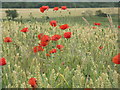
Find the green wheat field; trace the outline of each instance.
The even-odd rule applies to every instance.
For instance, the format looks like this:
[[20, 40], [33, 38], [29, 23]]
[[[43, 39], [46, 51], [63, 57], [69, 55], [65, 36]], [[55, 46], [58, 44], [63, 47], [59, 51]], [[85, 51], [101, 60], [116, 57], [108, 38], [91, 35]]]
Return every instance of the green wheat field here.
[[[28, 82], [31, 77], [36, 78], [37, 82], [37, 86], [40, 88], [118, 88], [119, 86], [118, 79], [119, 75], [118, 68], [119, 65], [113, 63], [112, 58], [119, 53], [118, 50], [118, 42], [117, 44], [118, 36], [118, 8], [69, 8], [66, 10], [59, 10], [55, 12], [51, 9], [42, 13], [40, 12], [39, 8], [37, 9], [16, 9], [20, 16], [13, 21], [10, 21], [6, 19], [5, 9], [1, 9], [2, 17], [0, 18], [4, 19], [0, 22], [2, 25], [1, 37], [2, 47], [2, 57], [6, 58], [7, 64], [2, 67], [2, 87], [7, 88], [31, 88]], [[57, 41], [50, 41], [49, 46], [44, 47], [44, 51], [40, 51], [36, 53], [33, 52], [33, 47], [38, 45], [40, 41], [37, 36], [42, 33], [51, 37], [55, 34], [58, 34], [62, 36], [66, 32], [72, 32], [71, 38], [67, 39], [63, 37]], [[51, 56], [45, 56], [51, 49], [57, 48], [55, 46], [59, 44], [64, 46], [63, 50], [59, 50], [55, 53], [51, 54]], [[101, 17], [95, 16], [95, 10], [103, 10], [101, 11], [111, 14], [107, 17]], [[49, 23], [52, 19], [57, 21], [57, 27], [52, 27]], [[68, 24], [70, 28], [63, 30], [60, 29], [59, 26], [64, 24]], [[12, 42], [8, 43], [5, 43], [4, 40], [5, 37], [12, 37]], [[19, 31], [28, 26], [29, 32], [25, 33]], [[94, 23], [101, 23], [101, 26], [95, 26]], [[87, 16], [86, 12], [91, 12], [91, 14]], [[104, 47], [101, 50], [100, 47]]]

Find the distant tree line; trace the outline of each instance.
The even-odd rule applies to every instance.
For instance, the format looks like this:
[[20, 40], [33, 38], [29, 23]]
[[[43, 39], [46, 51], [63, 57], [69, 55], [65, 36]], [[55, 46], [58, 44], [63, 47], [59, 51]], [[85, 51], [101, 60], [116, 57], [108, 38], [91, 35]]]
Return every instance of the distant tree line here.
[[119, 2], [41, 2], [43, 3], [39, 2], [2, 2], [2, 8], [38, 8], [44, 5], [48, 5], [50, 8], [64, 6], [64, 5], [68, 7], [69, 8], [95, 8], [110, 7], [118, 7], [119, 4], [120, 6], [120, 4], [117, 3]]

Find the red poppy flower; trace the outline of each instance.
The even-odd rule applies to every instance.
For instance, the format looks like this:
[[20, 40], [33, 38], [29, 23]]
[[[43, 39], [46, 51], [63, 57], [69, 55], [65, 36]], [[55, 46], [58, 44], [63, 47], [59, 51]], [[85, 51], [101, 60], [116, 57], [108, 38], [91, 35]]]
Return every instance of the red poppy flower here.
[[53, 10], [55, 11], [59, 10], [59, 7], [54, 7]]
[[8, 37], [6, 37], [5, 39], [4, 37], [4, 42], [12, 42], [12, 38]]
[[23, 32], [28, 32], [29, 31], [28, 28], [23, 28], [23, 29], [19, 31]]
[[48, 10], [49, 8], [49, 6], [42, 6], [42, 7], [44, 10]]
[[61, 35], [59, 35], [55, 34], [57, 35], [53, 35], [51, 38], [52, 41], [56, 41], [60, 39], [61, 37]]
[[46, 55], [47, 57], [51, 56], [51, 55], [47, 53]]
[[98, 25], [98, 26], [102, 24], [100, 23], [94, 23], [94, 25]]
[[44, 34], [42, 33], [41, 32], [38, 36], [38, 39], [41, 40], [41, 39]]
[[120, 64], [120, 52], [119, 54], [113, 57], [112, 62], [116, 64]]
[[28, 82], [31, 86], [32, 87], [37, 87], [37, 83], [36, 80], [37, 82], [36, 78], [30, 78]]
[[27, 88], [23, 89], [26, 90], [30, 90]]
[[83, 89], [86, 90], [91, 90], [93, 89], [87, 88]]
[[53, 20], [51, 22], [50, 20], [50, 25], [54, 27], [58, 26], [57, 25], [57, 21]]
[[33, 49], [34, 53], [38, 52], [39, 51], [44, 51], [44, 49], [40, 46], [35, 46]]
[[120, 26], [117, 27], [120, 28]]
[[40, 6], [40, 10], [43, 14], [44, 12], [44, 11], [49, 9], [49, 6], [42, 6], [41, 8]]
[[69, 32], [65, 32], [64, 34], [64, 38], [68, 38], [66, 39], [71, 38], [71, 34], [73, 33]]
[[98, 27], [93, 27], [91, 28], [96, 29]]
[[60, 28], [60, 29], [64, 30], [68, 28], [69, 28], [68, 24], [63, 24], [65, 25], [61, 25]]
[[62, 66], [63, 65], [66, 63], [62, 62]]
[[103, 46], [100, 46], [99, 49], [102, 50], [103, 48]]
[[58, 51], [55, 49], [53, 49], [49, 51], [50, 55], [52, 53], [56, 53]]
[[50, 43], [46, 42], [41, 42], [39, 45], [44, 47], [48, 45]]
[[40, 10], [43, 14], [45, 10], [41, 7], [40, 6]]
[[61, 49], [65, 47], [62, 45], [56, 45], [56, 48]]
[[41, 39], [42, 42], [48, 42], [52, 39], [47, 35], [43, 35], [43, 37]]
[[6, 59], [4, 58], [0, 58], [0, 66], [6, 65]]
[[63, 10], [66, 10], [68, 8], [65, 6], [61, 6], [62, 11]]

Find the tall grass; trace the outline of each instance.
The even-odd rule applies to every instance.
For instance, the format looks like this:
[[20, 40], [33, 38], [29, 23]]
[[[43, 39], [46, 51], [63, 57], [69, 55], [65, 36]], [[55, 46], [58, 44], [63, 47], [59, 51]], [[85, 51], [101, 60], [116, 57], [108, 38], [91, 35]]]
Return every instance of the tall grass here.
[[[85, 24], [83, 18], [83, 24], [81, 24], [74, 22], [69, 23], [70, 28], [66, 30], [63, 31], [59, 29], [59, 25], [64, 24], [65, 24], [65, 20], [60, 22], [58, 18], [58, 26], [54, 28], [49, 25], [49, 20], [44, 23], [35, 21], [36, 22], [27, 22], [7, 21], [3, 21], [2, 24], [2, 38], [6, 37], [10, 37], [14, 40], [12, 41], [14, 42], [8, 43], [3, 42], [2, 47], [2, 57], [5, 57], [7, 61], [7, 65], [3, 66], [2, 69], [3, 74], [2, 75], [2, 83], [3, 87], [8, 88], [28, 88], [32, 87], [28, 84], [28, 80], [32, 77], [37, 78], [38, 87], [43, 88], [58, 88], [62, 87], [67, 88], [117, 88], [118, 86], [118, 77], [119, 73], [117, 71], [117, 67], [118, 66], [113, 63], [112, 64], [112, 59], [118, 52], [118, 47], [117, 43], [118, 37], [117, 35], [118, 31], [116, 27], [106, 27], [103, 25], [99, 26], [98, 25], [96, 29], [92, 29], [93, 25], [92, 26], [91, 22], [89, 26]], [[51, 42], [48, 46], [44, 48], [45, 50], [46, 51], [36, 53], [36, 55], [32, 50], [34, 46], [38, 45], [39, 41], [37, 37], [38, 34], [43, 33], [50, 36], [54, 35], [55, 33], [58, 34], [63, 35], [63, 33], [68, 31], [72, 32], [72, 37], [68, 40], [62, 37], [63, 38], [56, 42]], [[65, 46], [63, 51], [58, 50], [58, 52], [49, 57], [46, 56], [46, 52], [47, 54], [56, 44], [60, 44]], [[25, 27], [29, 28], [30, 32], [24, 33], [20, 32], [20, 30]], [[99, 49], [100, 46], [103, 46], [103, 50]], [[62, 64], [64, 61], [64, 65]]]

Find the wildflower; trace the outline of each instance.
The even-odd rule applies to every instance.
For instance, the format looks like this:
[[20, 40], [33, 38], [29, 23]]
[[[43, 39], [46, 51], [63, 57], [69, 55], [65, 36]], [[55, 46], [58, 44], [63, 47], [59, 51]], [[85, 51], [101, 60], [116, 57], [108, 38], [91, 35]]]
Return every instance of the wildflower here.
[[58, 26], [57, 25], [57, 22], [55, 20], [51, 20], [53, 21], [50, 21], [50, 25], [54, 27]]
[[53, 10], [55, 11], [59, 10], [59, 7], [54, 7]]
[[68, 28], [69, 28], [68, 24], [63, 24], [65, 25], [61, 25], [60, 28], [60, 29], [64, 30]]
[[26, 90], [30, 90], [27, 88], [23, 89]]
[[42, 6], [42, 7], [44, 10], [48, 10], [49, 8], [49, 6]]
[[44, 49], [40, 46], [35, 46], [33, 49], [34, 53], [37, 53], [39, 51], [44, 51]]
[[66, 63], [62, 62], [61, 64], [64, 65]]
[[83, 89], [86, 90], [91, 90], [93, 89], [87, 88]]
[[53, 49], [49, 51], [50, 55], [52, 53], [56, 53], [58, 51], [55, 49]]
[[40, 6], [40, 10], [43, 14], [45, 10], [41, 7]]
[[24, 29], [20, 30], [22, 32], [29, 32], [28, 28], [22, 28]]
[[41, 40], [41, 39], [44, 34], [42, 33], [41, 32], [38, 36], [38, 39]]
[[98, 27], [93, 27], [91, 28], [96, 29]]
[[69, 32], [65, 32], [64, 34], [64, 38], [68, 38], [66, 39], [71, 38], [71, 34], [73, 33]]
[[56, 48], [61, 49], [65, 47], [62, 45], [56, 45]]
[[100, 23], [94, 23], [94, 25], [96, 25], [100, 26], [102, 24]]
[[41, 8], [40, 6], [40, 10], [43, 14], [44, 12], [44, 11], [49, 9], [49, 6], [42, 6]]
[[103, 46], [100, 46], [99, 49], [102, 50], [103, 48]]
[[120, 28], [120, 25], [117, 27]]
[[112, 62], [116, 64], [120, 64], [120, 52], [119, 54], [113, 57]]
[[56, 41], [60, 39], [61, 37], [61, 35], [59, 35], [55, 34], [57, 35], [53, 35], [51, 38], [52, 41]]
[[51, 55], [47, 53], [46, 56], [48, 57], [52, 56]]
[[52, 39], [47, 35], [43, 35], [43, 37], [41, 39], [42, 42], [48, 42]]
[[66, 10], [68, 8], [65, 6], [61, 6], [62, 11], [63, 10]]
[[41, 40], [41, 43], [39, 45], [44, 47], [48, 45], [48, 42], [42, 42]]
[[4, 58], [0, 58], [0, 66], [6, 65], [6, 59]]
[[37, 82], [36, 78], [30, 78], [28, 82], [31, 86], [32, 87], [37, 87], [37, 83], [36, 80]]
[[8, 37], [6, 37], [5, 39], [4, 37], [4, 42], [12, 42], [12, 38]]

